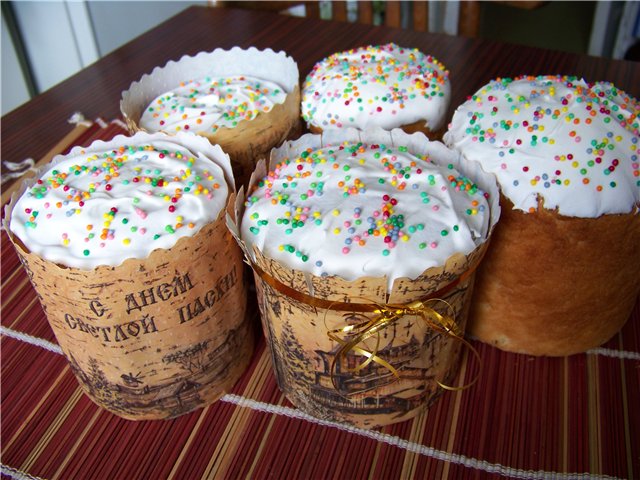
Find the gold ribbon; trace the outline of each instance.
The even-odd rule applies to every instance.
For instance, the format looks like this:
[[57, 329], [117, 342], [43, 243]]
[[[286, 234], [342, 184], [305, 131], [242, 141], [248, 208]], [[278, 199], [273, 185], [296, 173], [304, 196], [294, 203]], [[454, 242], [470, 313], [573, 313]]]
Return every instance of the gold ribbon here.
[[[404, 304], [383, 304], [362, 298], [366, 303], [339, 302], [314, 297], [284, 284], [267, 273], [251, 261], [251, 266], [259, 278], [278, 292], [307, 305], [325, 310], [325, 320], [328, 311], [346, 311], [343, 317], [363, 319], [358, 323], [327, 331], [328, 337], [339, 344], [340, 348], [332, 362], [331, 369], [332, 382], [336, 390], [341, 393], [336, 381], [335, 368], [336, 362], [352, 351], [367, 358], [364, 362], [349, 371], [356, 373], [365, 368], [372, 362], [382, 365], [399, 380], [400, 374], [397, 369], [377, 354], [380, 346], [380, 332], [405, 316], [413, 316], [420, 317], [428, 328], [447, 335], [466, 346], [476, 358], [481, 366], [479, 353], [471, 344], [462, 337], [462, 333], [456, 323], [451, 305], [439, 298], [448, 293], [474, 273], [475, 267], [470, 268], [444, 287], [421, 299]], [[474, 379], [461, 387], [452, 387], [435, 380], [441, 388], [452, 391], [459, 391], [469, 388], [478, 381], [480, 370]], [[374, 348], [362, 348], [359, 344], [376, 335], [376, 344]], [[447, 306], [450, 313], [443, 315], [433, 308], [438, 302]], [[373, 319], [368, 317], [363, 313], [374, 313]], [[338, 335], [352, 336], [347, 341]]]
[[[388, 304], [384, 305], [372, 302], [377, 308], [372, 312], [376, 315], [372, 318], [362, 314], [344, 314], [350, 318], [362, 318], [361, 322], [336, 329], [328, 330], [327, 334], [330, 339], [341, 345], [331, 364], [331, 376], [334, 387], [341, 394], [335, 372], [336, 363], [353, 351], [367, 359], [355, 367], [345, 370], [349, 372], [357, 373], [373, 362], [377, 363], [393, 374], [396, 379], [400, 380], [400, 374], [397, 369], [379, 355], [380, 341], [380, 332], [406, 316], [420, 317], [427, 327], [437, 332], [445, 334], [466, 346], [474, 355], [480, 364], [480, 356], [476, 349], [462, 337], [462, 333], [455, 321], [451, 305], [445, 301], [437, 298], [430, 298], [423, 300], [412, 301], [406, 304]], [[436, 382], [441, 388], [452, 391], [459, 391], [470, 387], [477, 382], [479, 371], [475, 378], [470, 382], [460, 387], [453, 387], [436, 380]], [[433, 308], [438, 302], [447, 306], [450, 313], [443, 315]], [[359, 346], [368, 339], [375, 336], [377, 341], [374, 347], [363, 348]], [[341, 338], [342, 334], [349, 339]]]

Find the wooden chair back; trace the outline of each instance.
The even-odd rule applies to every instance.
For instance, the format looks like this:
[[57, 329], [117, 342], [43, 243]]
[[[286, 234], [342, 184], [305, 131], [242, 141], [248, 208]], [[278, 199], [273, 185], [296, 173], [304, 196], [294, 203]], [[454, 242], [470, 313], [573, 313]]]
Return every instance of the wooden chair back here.
[[[383, 2], [375, 2], [382, 6], [382, 22], [385, 26], [400, 28], [405, 25], [417, 31], [429, 31], [429, 1], [416, 1], [404, 2], [393, 0], [387, 0]], [[313, 18], [321, 18], [320, 2], [316, 1], [215, 1], [215, 6], [268, 10], [282, 13], [293, 7], [304, 5], [305, 9], [305, 16]], [[476, 36], [478, 32], [480, 9], [479, 1], [474, 0], [461, 0], [459, 4], [458, 34], [465, 36]], [[374, 24], [374, 1], [361, 0], [353, 3], [357, 11], [357, 23]], [[348, 2], [335, 0], [331, 1], [330, 20], [348, 21]], [[407, 20], [403, 19], [403, 15], [407, 15]]]
[[[397, 28], [406, 27], [418, 31], [429, 31], [429, 1], [408, 1], [386, 0], [382, 2], [363, 0], [352, 2], [334, 0], [326, 3], [331, 4], [329, 20], [348, 21], [348, 4], [351, 3], [357, 11], [357, 23], [374, 24], [374, 8], [380, 7], [384, 25]], [[319, 1], [238, 1], [210, 0], [212, 4], [216, 6], [268, 10], [282, 13], [293, 7], [305, 5], [305, 16], [313, 18], [321, 18], [321, 6]], [[481, 2], [477, 0], [458, 0], [458, 17], [457, 34], [462, 36], [475, 37], [479, 34], [481, 11]], [[526, 0], [492, 0], [519, 9], [533, 10], [549, 2], [548, 1]]]

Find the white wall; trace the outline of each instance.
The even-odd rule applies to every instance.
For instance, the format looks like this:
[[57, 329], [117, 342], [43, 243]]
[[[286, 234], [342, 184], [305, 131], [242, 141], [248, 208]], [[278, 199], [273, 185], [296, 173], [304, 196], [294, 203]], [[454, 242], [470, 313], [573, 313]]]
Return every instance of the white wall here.
[[17, 23], [22, 35], [37, 90], [41, 92], [58, 83], [79, 70], [83, 67], [79, 54], [73, 31], [70, 25], [66, 2], [15, 2], [13, 5]]
[[24, 77], [21, 70], [18, 58], [15, 51], [5, 20], [4, 15], [2, 15], [1, 48], [1, 82], [2, 86], [1, 107], [3, 115], [25, 102], [29, 99], [29, 94]]
[[87, 3], [94, 28], [94, 32], [100, 54], [105, 55], [137, 36], [194, 4], [207, 5], [207, 1], [129, 1], [125, 2], [111, 1], [95, 1]]

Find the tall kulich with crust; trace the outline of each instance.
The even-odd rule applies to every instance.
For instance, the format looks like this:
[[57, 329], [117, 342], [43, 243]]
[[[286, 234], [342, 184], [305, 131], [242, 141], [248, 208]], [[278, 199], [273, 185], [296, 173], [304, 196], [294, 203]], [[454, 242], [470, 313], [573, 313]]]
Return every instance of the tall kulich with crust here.
[[252, 327], [246, 317], [246, 293], [242, 254], [225, 225], [224, 217], [229, 195], [235, 188], [228, 155], [199, 136], [138, 133], [132, 137], [118, 136], [109, 142], [97, 141], [87, 147], [74, 147], [68, 155], [56, 157], [14, 195], [5, 212], [5, 227], [27, 271], [57, 339], [82, 388], [94, 402], [115, 414], [128, 419], [160, 419], [174, 417], [207, 405], [231, 389], [250, 361], [254, 344]]
[[640, 247], [640, 103], [608, 82], [589, 83], [579, 78], [549, 75], [495, 80], [487, 84], [456, 110], [445, 138], [447, 144], [461, 151], [464, 158], [496, 176], [502, 192], [502, 218], [493, 238], [491, 248], [479, 273], [469, 328], [472, 335], [504, 350], [537, 355], [563, 356], [585, 351], [603, 344], [619, 331], [630, 315], [639, 293]]
[[132, 84], [122, 95], [120, 107], [130, 131], [163, 132], [171, 135], [180, 132], [194, 133], [206, 137], [213, 144], [218, 144], [230, 155], [237, 187], [246, 184], [258, 158], [266, 158], [270, 149], [281, 144], [285, 139], [297, 137], [301, 131], [299, 77], [298, 67], [294, 60], [283, 52], [235, 47], [229, 50], [218, 49], [168, 62], [164, 67], [158, 67]]
[[254, 270], [263, 327], [272, 354], [273, 366], [280, 388], [295, 405], [316, 417], [372, 428], [412, 418], [433, 402], [446, 387], [463, 387], [467, 379], [456, 380], [461, 352], [470, 347], [462, 340], [475, 270], [487, 247], [489, 236], [499, 216], [498, 192], [495, 180], [478, 169], [458, 170], [458, 156], [439, 142], [429, 142], [423, 134], [408, 135], [398, 129], [391, 131], [346, 129], [306, 135], [273, 151], [268, 167], [260, 163], [250, 182], [247, 196], [240, 195], [236, 203], [236, 222], [229, 223]]
[[435, 140], [440, 139], [446, 128], [446, 116], [450, 102], [451, 88], [448, 69], [435, 58], [414, 48], [406, 48], [390, 43], [377, 46], [371, 45], [335, 53], [315, 64], [304, 80], [302, 98], [302, 115], [312, 133], [320, 133], [327, 130], [353, 127], [362, 130], [378, 127], [388, 130], [399, 128], [408, 133], [421, 132]]

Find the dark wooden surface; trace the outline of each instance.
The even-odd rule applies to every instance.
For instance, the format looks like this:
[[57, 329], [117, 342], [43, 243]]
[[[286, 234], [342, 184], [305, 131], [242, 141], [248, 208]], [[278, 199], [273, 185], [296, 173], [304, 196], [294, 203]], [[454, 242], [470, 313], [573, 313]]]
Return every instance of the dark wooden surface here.
[[449, 68], [453, 90], [450, 112], [485, 83], [496, 77], [506, 77], [524, 74], [565, 74], [583, 76], [587, 81], [607, 80], [636, 97], [640, 97], [640, 63], [613, 60], [467, 38], [358, 24], [289, 17], [268, 12], [206, 7], [190, 7], [178, 15], [116, 50], [77, 74], [40, 95], [2, 118], [2, 160], [16, 162], [28, 157], [40, 158], [69, 131], [68, 118], [77, 110], [90, 119], [101, 118], [109, 120], [120, 116], [119, 105], [121, 93], [134, 81], [170, 60], [217, 48], [246, 47], [268, 48], [285, 51], [297, 61], [302, 81], [315, 62], [335, 52], [364, 45], [394, 42], [402, 46], [415, 47], [435, 56]]

